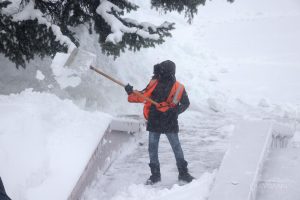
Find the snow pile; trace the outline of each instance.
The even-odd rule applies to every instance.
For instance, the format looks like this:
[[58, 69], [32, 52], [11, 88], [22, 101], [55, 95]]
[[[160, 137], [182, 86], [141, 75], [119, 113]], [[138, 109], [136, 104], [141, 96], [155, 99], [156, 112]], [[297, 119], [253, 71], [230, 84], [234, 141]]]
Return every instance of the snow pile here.
[[0, 130], [0, 174], [5, 183], [8, 194], [14, 199], [35, 200], [66, 199], [70, 193], [89, 159], [89, 157], [100, 140], [111, 119], [109, 115], [99, 112], [89, 112], [81, 110], [69, 100], [62, 100], [51, 94], [34, 92], [29, 89], [19, 94], [6, 96], [0, 96], [0, 119], [1, 123]]
[[209, 192], [215, 176], [213, 173], [204, 173], [199, 180], [194, 181], [189, 184], [182, 186], [176, 184], [170, 189], [164, 188], [166, 189], [156, 189], [151, 186], [139, 185], [134, 184], [129, 186], [126, 190], [119, 193], [110, 199], [113, 200], [142, 200], [140, 199], [147, 200], [182, 200], [186, 199], [191, 200], [204, 200], [208, 198]]

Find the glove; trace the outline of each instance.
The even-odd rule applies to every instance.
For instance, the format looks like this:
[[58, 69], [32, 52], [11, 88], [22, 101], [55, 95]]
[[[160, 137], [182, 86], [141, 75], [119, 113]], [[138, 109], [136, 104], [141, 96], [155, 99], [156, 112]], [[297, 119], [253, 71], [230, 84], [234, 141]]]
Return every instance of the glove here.
[[170, 105], [168, 103], [164, 102], [160, 103], [159, 102], [156, 106], [156, 109], [160, 111], [161, 112], [165, 112], [169, 110], [170, 109]]
[[125, 87], [124, 86], [125, 90], [129, 96], [132, 92], [133, 94], [133, 86], [132, 86], [129, 84], [128, 83]]

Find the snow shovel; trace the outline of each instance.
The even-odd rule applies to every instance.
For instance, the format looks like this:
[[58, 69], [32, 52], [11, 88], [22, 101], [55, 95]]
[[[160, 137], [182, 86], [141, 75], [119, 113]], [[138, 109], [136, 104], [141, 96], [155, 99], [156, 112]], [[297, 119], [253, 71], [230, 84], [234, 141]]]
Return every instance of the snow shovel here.
[[[67, 67], [78, 68], [82, 69], [83, 65], [85, 68], [87, 64], [88, 65], [90, 69], [103, 76], [119, 85], [123, 87], [127, 86], [126, 85], [110, 76], [98, 69], [93, 66], [92, 67], [93, 60], [94, 60], [96, 56], [93, 54], [87, 51], [79, 49], [80, 48], [75, 48], [71, 53], [68, 58], [64, 65], [64, 67]], [[143, 95], [143, 94], [136, 90], [134, 90], [133, 93], [135, 94], [146, 101], [147, 101], [155, 105], [156, 106], [159, 104], [151, 99]]]

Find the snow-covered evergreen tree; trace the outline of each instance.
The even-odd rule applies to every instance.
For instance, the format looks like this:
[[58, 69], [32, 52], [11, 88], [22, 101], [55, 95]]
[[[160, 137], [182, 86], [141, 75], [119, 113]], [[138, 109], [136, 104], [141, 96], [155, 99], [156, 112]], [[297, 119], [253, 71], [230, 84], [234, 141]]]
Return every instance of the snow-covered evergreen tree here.
[[58, 41], [53, 26], [48, 25], [44, 23], [40, 23], [39, 18], [28, 18], [22, 15], [18, 16], [16, 15], [14, 16], [1, 11], [7, 6], [12, 3], [8, 1], [0, 1], [0, 52], [10, 59], [12, 62], [16, 63], [16, 67], [21, 66], [25, 68], [26, 64], [26, 61], [32, 60], [36, 54], [42, 58], [47, 55], [54, 55], [58, 51], [66, 51], [68, 47], [66, 43]]
[[[155, 25], [148, 22], [141, 22], [124, 17], [125, 12], [129, 12], [138, 9], [138, 6], [128, 0], [28, 0], [0, 0], [0, 53], [2, 53], [18, 66], [26, 67], [26, 61], [33, 59], [35, 54], [43, 58], [46, 54], [52, 56], [58, 51], [71, 51], [75, 46], [79, 46], [81, 42], [76, 39], [76, 33], [73, 31], [75, 27], [81, 24], [88, 24], [90, 28], [90, 33], [94, 31], [99, 34], [99, 42], [104, 53], [116, 57], [122, 52], [128, 49], [134, 51], [144, 48], [153, 47], [164, 42], [165, 37], [171, 37], [170, 31], [174, 28], [174, 23], [165, 22], [160, 25]], [[197, 11], [197, 6], [205, 3], [205, 0], [182, 1], [178, 0], [151, 0], [152, 6], [157, 9], [161, 8], [166, 11], [170, 11], [175, 10], [179, 12], [185, 11], [185, 15], [191, 20]]]

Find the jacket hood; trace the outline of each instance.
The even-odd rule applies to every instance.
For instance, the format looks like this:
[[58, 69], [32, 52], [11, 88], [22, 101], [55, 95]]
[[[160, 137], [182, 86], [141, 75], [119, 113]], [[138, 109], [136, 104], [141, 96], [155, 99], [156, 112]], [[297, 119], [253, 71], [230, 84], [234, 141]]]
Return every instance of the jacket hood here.
[[171, 75], [175, 76], [176, 68], [176, 66], [174, 62], [170, 60], [165, 60], [167, 61], [162, 61], [164, 62], [160, 63], [160, 75], [164, 76]]
[[151, 78], [155, 79], [159, 78], [160, 72], [160, 64], [159, 63], [155, 65], [154, 64], [153, 71], [153, 77]]

